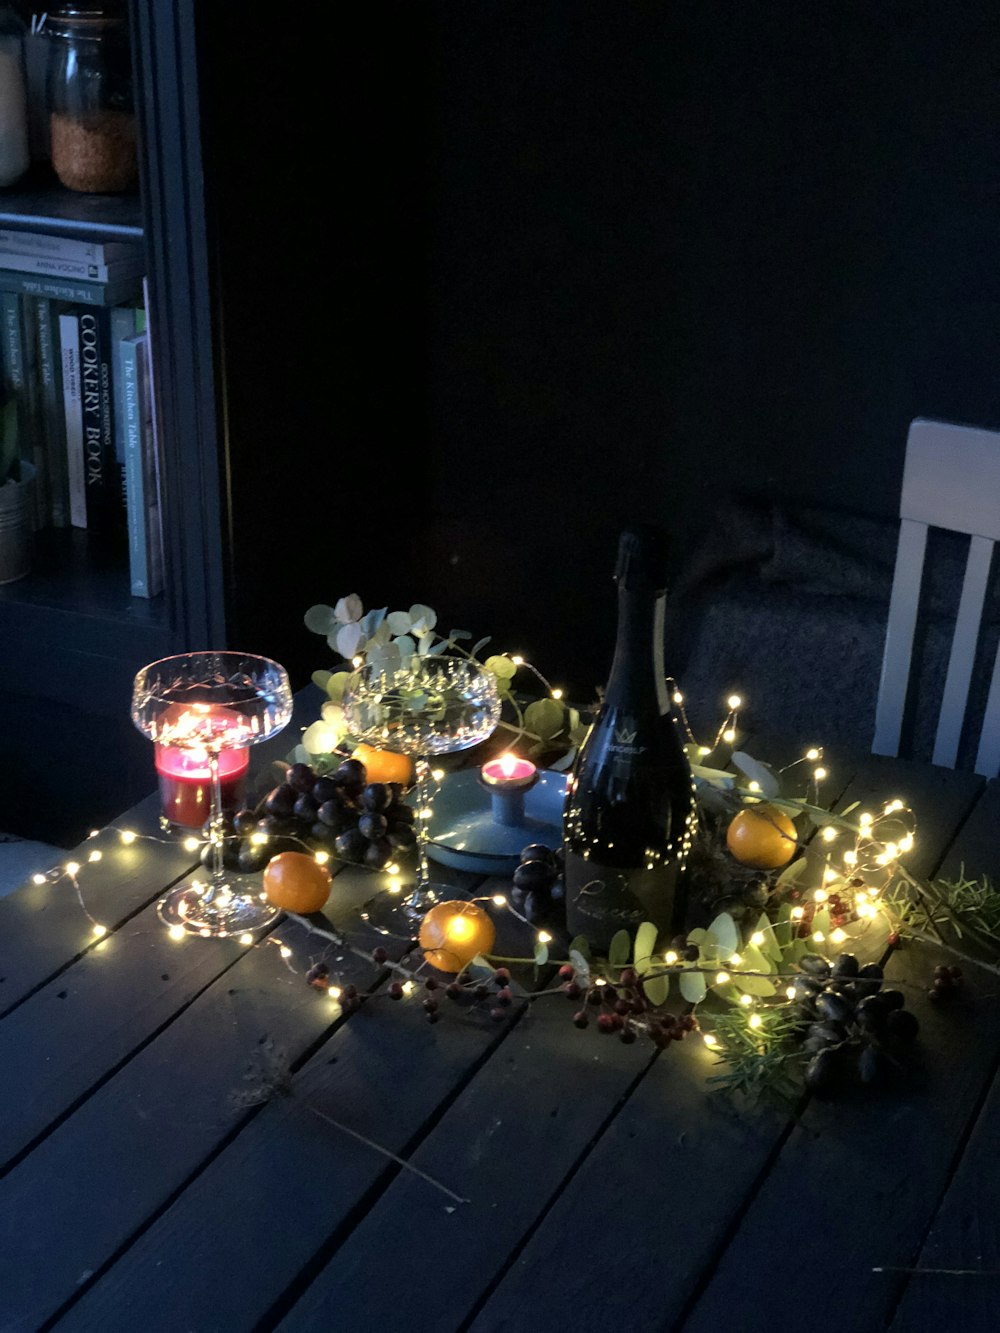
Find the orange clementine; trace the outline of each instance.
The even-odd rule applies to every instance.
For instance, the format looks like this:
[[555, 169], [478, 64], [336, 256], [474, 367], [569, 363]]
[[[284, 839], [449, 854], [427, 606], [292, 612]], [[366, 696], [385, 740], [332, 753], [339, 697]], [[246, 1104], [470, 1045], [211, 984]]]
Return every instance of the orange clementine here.
[[366, 768], [368, 782], [396, 782], [408, 788], [414, 782], [414, 770], [413, 761], [409, 756], [392, 751], [379, 749], [362, 743], [356, 746], [352, 753], [352, 757], [362, 762]]
[[440, 971], [447, 973], [458, 973], [479, 953], [487, 954], [492, 950], [495, 940], [495, 927], [489, 915], [476, 904], [460, 900], [439, 903], [432, 907], [422, 919], [419, 932], [419, 942], [429, 963]]
[[765, 803], [746, 807], [737, 814], [728, 826], [726, 838], [728, 849], [740, 863], [757, 870], [773, 870], [781, 868], [789, 862], [796, 851], [797, 843], [795, 826], [790, 817], [777, 807]]
[[300, 914], [307, 914], [321, 910], [329, 895], [332, 881], [329, 871], [309, 854], [287, 850], [268, 861], [263, 873], [263, 887], [269, 901], [279, 908]]

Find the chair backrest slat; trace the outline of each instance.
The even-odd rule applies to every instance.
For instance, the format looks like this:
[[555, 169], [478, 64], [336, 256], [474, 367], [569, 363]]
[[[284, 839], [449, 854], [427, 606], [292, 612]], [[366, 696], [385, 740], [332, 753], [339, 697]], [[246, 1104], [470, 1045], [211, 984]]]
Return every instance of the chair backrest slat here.
[[[1000, 432], [920, 418], [911, 422], [907, 440], [900, 510], [900, 529], [877, 705], [873, 752], [898, 755], [919, 602], [928, 527], [937, 527], [968, 535], [971, 540], [952, 641], [933, 754], [933, 763], [953, 767], [957, 761], [989, 582], [994, 544], [1000, 540]], [[975, 771], [990, 778], [1000, 773], [1000, 652], [998, 648], [978, 748]]]
[[881, 677], [877, 703], [873, 753], [896, 756], [898, 752], [923, 568], [928, 525], [903, 518], [901, 522], [890, 602]]
[[973, 669], [993, 550], [993, 541], [974, 535], [971, 540], [950, 655], [932, 761], [947, 768], [955, 766]]

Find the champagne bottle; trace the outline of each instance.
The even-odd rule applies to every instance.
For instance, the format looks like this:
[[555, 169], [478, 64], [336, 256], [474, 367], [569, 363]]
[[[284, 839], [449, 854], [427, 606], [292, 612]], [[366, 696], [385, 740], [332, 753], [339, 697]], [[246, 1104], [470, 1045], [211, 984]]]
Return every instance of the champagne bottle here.
[[622, 928], [632, 932], [646, 919], [671, 935], [683, 929], [686, 906], [685, 868], [697, 821], [693, 778], [667, 688], [663, 662], [666, 557], [662, 542], [650, 532], [626, 531], [621, 537], [615, 578], [618, 586], [618, 628], [614, 658], [601, 708], [580, 751], [569, 786], [564, 816], [564, 842], [567, 921], [571, 935], [583, 934], [596, 949], [606, 950], [613, 935]]

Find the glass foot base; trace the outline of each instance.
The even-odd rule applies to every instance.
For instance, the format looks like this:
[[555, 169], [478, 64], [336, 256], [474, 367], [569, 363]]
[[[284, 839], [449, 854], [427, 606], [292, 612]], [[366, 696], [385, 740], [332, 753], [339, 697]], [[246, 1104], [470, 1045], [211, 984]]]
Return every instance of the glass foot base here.
[[280, 914], [280, 909], [268, 902], [261, 889], [259, 881], [247, 879], [244, 883], [239, 875], [227, 875], [224, 884], [219, 887], [202, 883], [190, 883], [167, 894], [157, 902], [157, 913], [161, 921], [172, 929], [180, 928], [187, 933], [207, 938], [222, 938], [260, 930], [272, 924]]
[[444, 892], [433, 885], [424, 885], [418, 890], [409, 889], [399, 894], [382, 891], [364, 903], [360, 910], [361, 921], [370, 929], [382, 935], [408, 940], [416, 938], [422, 920], [427, 911], [444, 896]]

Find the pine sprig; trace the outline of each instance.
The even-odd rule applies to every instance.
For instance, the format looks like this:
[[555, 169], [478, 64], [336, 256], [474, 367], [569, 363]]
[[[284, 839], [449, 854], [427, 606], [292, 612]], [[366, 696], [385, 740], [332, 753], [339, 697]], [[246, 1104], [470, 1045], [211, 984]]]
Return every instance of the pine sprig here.
[[803, 1063], [802, 1051], [795, 1038], [800, 1022], [799, 1014], [790, 1006], [758, 1010], [761, 1019], [759, 1027], [750, 1028], [744, 1013], [737, 1010], [717, 1014], [711, 1033], [715, 1040], [714, 1051], [724, 1071], [709, 1077], [708, 1082], [726, 1092], [752, 1100], [765, 1099], [785, 1103], [795, 1100], [802, 1092], [801, 1074]]

